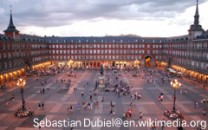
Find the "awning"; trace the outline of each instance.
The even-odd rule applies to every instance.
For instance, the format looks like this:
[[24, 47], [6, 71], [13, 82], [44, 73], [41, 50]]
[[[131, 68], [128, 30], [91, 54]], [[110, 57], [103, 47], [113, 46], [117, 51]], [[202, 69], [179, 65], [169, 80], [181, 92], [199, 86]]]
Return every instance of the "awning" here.
[[177, 74], [182, 75], [184, 74], [181, 72], [177, 72]]
[[173, 69], [169, 68], [168, 69], [169, 72], [174, 74], [178, 72]]

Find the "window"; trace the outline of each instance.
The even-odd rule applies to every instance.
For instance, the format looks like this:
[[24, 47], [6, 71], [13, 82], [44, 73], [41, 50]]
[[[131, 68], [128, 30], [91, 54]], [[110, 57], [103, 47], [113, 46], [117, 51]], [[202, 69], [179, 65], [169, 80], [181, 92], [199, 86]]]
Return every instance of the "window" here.
[[143, 43], [142, 48], [145, 48], [145, 45]]
[[112, 48], [115, 48], [115, 44], [114, 45], [113, 43]]

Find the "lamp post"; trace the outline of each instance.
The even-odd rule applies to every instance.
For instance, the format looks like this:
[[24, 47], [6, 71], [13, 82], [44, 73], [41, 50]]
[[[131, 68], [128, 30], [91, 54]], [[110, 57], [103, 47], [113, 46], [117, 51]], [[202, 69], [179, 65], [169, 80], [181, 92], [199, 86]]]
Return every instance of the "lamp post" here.
[[20, 77], [17, 81], [17, 85], [20, 89], [21, 96], [22, 100], [22, 107], [16, 111], [15, 115], [18, 117], [23, 118], [21, 117], [26, 117], [32, 115], [33, 115], [33, 111], [32, 111], [29, 109], [25, 107], [24, 91], [25, 83], [26, 85], [26, 80], [21, 78]]
[[176, 111], [175, 105], [176, 99], [176, 89], [180, 88], [181, 84], [180, 81], [179, 83], [177, 79], [175, 79], [171, 81], [170, 84], [174, 90], [174, 95], [173, 108], [172, 110], [174, 114]]
[[24, 93], [24, 89], [26, 82], [26, 80], [21, 78], [20, 77], [17, 81], [17, 85], [20, 89], [20, 91], [22, 99], [22, 111], [25, 111], [25, 106]]

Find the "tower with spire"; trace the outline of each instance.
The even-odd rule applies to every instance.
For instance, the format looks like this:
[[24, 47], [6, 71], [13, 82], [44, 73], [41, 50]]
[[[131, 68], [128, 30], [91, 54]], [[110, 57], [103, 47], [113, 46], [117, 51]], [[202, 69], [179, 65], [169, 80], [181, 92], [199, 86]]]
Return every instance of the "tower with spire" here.
[[194, 24], [191, 25], [189, 31], [188, 29], [189, 35], [191, 40], [195, 39], [197, 36], [201, 35], [204, 31], [202, 27], [199, 23], [199, 15], [198, 2], [199, 4], [198, 0], [196, 0], [196, 9], [194, 17]]
[[8, 38], [14, 39], [18, 39], [19, 37], [19, 32], [14, 25], [12, 15], [12, 8], [10, 4], [10, 17], [9, 24], [6, 30], [4, 30], [5, 36]]

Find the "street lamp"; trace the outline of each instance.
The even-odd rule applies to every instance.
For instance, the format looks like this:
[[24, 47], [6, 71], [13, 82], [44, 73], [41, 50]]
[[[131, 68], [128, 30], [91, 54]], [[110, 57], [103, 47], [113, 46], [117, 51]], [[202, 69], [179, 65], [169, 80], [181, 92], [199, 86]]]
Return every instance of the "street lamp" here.
[[25, 110], [25, 106], [24, 93], [24, 89], [26, 82], [26, 80], [21, 78], [20, 77], [17, 81], [17, 85], [20, 89], [20, 91], [22, 99], [22, 110], [24, 111]]
[[15, 116], [16, 114], [16, 116], [21, 118], [22, 117], [26, 117], [32, 115], [33, 113], [31, 110], [25, 107], [24, 93], [24, 89], [26, 82], [26, 80], [21, 78], [20, 77], [17, 81], [17, 85], [20, 89], [20, 91], [22, 99], [22, 107], [16, 111]]
[[173, 106], [173, 110], [172, 110], [174, 114], [176, 111], [175, 105], [176, 99], [176, 89], [180, 88], [181, 84], [180, 82], [177, 81], [179, 80], [175, 79], [171, 81], [170, 84], [174, 90], [174, 97]]

